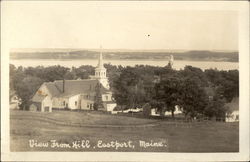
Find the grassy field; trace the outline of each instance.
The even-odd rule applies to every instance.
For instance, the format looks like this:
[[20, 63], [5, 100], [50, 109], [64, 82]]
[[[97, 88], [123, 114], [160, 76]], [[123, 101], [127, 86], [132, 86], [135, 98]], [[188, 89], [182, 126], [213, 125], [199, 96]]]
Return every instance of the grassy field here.
[[[11, 151], [115, 151], [138, 152], [219, 152], [239, 152], [239, 123], [209, 122], [197, 122], [189, 123], [150, 119], [145, 119], [126, 116], [114, 115], [96, 112], [82, 112], [56, 111], [52, 113], [48, 113], [21, 111], [10, 111], [10, 138], [11, 136], [10, 147]], [[36, 146], [32, 145], [32, 140], [40, 144]], [[56, 140], [57, 145], [52, 141], [50, 140]], [[91, 142], [86, 145], [86, 141]], [[39, 147], [43, 144], [43, 147]]]

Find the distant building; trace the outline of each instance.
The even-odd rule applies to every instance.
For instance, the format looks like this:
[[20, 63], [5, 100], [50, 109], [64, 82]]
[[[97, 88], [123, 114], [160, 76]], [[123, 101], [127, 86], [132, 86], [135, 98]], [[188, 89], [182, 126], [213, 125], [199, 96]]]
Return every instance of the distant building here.
[[153, 116], [160, 116], [160, 113], [157, 108], [152, 108], [151, 111], [150, 115]]
[[106, 76], [106, 70], [103, 65], [102, 58], [102, 53], [100, 53], [98, 65], [95, 69], [95, 75], [90, 77], [92, 79], [88, 79], [80, 80], [82, 79], [74, 80], [57, 80], [53, 82], [44, 82], [35, 94], [32, 99], [32, 103], [30, 106], [30, 111], [40, 111], [44, 112], [45, 111], [52, 112], [52, 109], [60, 109], [81, 110], [94, 110], [94, 103], [96, 95], [96, 88], [99, 83], [100, 85], [100, 89], [102, 96], [102, 98], [104, 109], [101, 110], [108, 111], [112, 111], [116, 105], [112, 97], [112, 93], [109, 89], [108, 79]]
[[170, 55], [169, 64], [171, 67], [172, 68], [174, 63], [174, 59], [173, 55]]
[[[183, 113], [181, 107], [178, 105], [176, 105], [175, 108], [174, 115], [181, 114]], [[172, 114], [172, 112], [170, 111], [166, 111], [164, 115], [167, 116], [173, 115]]]

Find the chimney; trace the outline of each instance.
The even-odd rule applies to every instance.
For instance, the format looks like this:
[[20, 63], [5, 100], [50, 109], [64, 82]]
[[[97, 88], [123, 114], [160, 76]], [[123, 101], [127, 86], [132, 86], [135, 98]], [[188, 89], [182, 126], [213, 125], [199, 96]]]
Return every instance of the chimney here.
[[65, 79], [63, 79], [63, 85], [62, 90], [63, 88], [62, 92], [64, 93], [65, 89]]

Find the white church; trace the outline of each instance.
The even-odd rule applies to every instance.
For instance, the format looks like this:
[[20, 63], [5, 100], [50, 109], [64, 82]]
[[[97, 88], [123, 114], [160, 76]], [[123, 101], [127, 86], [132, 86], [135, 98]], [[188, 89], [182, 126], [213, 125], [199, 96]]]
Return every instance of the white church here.
[[31, 100], [32, 102], [29, 108], [31, 111], [52, 112], [52, 109], [64, 109], [66, 108], [72, 110], [94, 110], [94, 104], [96, 93], [96, 88], [97, 84], [101, 85], [100, 92], [101, 90], [103, 104], [104, 108], [103, 111], [111, 111], [115, 108], [116, 104], [112, 97], [112, 93], [110, 89], [108, 79], [106, 75], [106, 69], [103, 65], [102, 51], [100, 52], [98, 64], [95, 70], [95, 75], [89, 77], [92, 79], [72, 80], [57, 80], [53, 82], [44, 82], [37, 91]]

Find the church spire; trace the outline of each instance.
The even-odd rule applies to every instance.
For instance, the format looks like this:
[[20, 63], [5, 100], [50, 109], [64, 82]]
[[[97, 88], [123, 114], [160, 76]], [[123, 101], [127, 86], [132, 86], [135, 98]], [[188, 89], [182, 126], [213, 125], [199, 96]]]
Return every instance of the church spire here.
[[103, 68], [103, 64], [102, 51], [102, 46], [100, 46], [100, 52], [99, 56], [98, 65], [99, 68]]
[[103, 65], [102, 51], [102, 47], [100, 47], [100, 52], [98, 62], [98, 64], [95, 69], [95, 76], [94, 76], [91, 78], [97, 79], [98, 79], [98, 80], [103, 86], [104, 87], [107, 89], [109, 89], [108, 77], [107, 79], [106, 74], [106, 69]]

